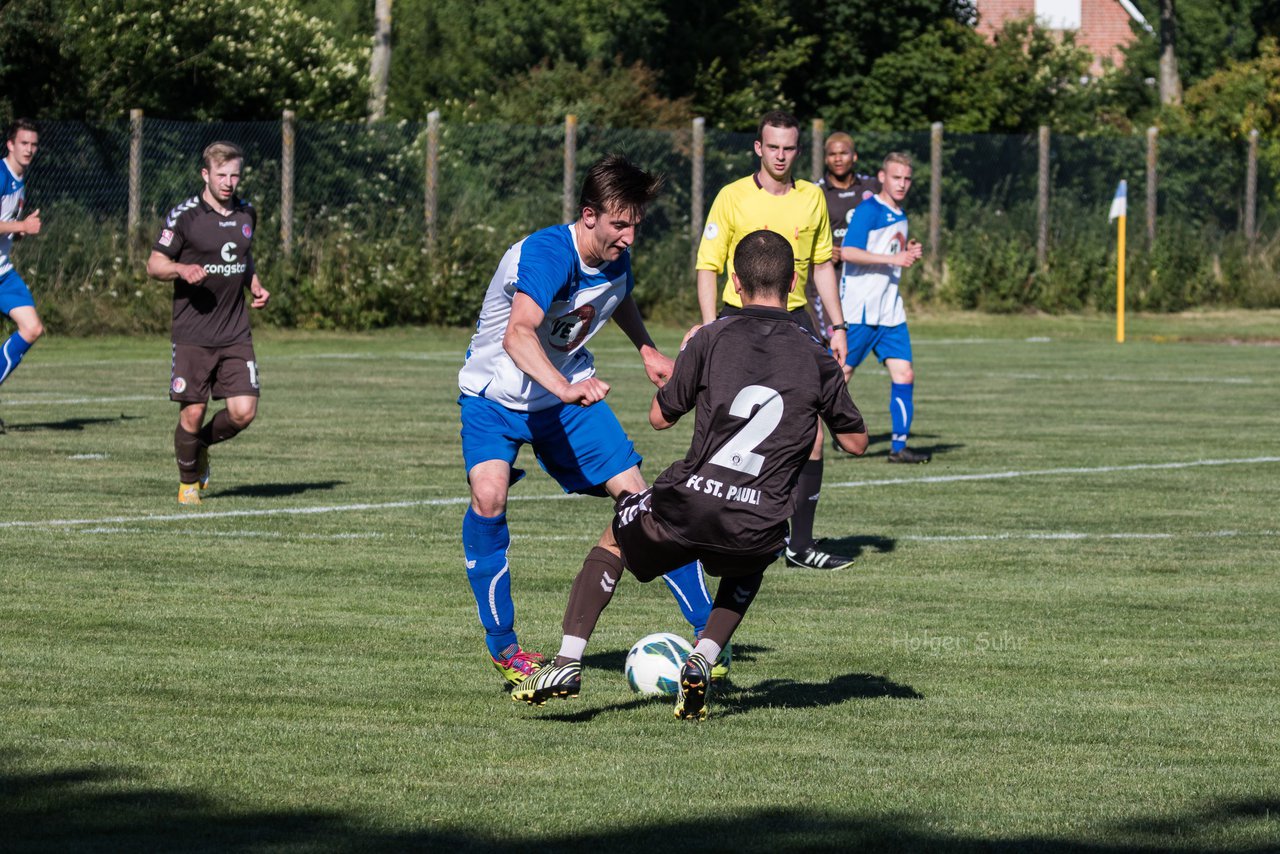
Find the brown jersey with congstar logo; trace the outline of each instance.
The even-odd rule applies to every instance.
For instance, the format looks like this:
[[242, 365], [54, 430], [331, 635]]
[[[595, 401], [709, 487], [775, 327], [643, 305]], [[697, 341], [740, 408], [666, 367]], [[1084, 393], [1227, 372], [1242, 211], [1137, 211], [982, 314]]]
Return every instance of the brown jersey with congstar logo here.
[[256, 226], [256, 210], [247, 202], [233, 196], [229, 214], [225, 215], [214, 209], [199, 194], [171, 209], [153, 249], [178, 263], [201, 265], [208, 275], [199, 283], [191, 284], [180, 278], [174, 280], [172, 342], [210, 347], [220, 347], [252, 339], [245, 294], [254, 274], [251, 246]]

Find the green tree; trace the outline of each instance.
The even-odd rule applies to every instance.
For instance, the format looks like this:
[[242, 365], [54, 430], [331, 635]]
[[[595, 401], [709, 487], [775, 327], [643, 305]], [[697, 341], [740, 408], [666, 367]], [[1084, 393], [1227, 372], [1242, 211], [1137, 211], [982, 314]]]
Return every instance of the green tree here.
[[132, 0], [127, 4], [106, 0], [85, 0], [64, 3], [65, 52], [77, 66], [86, 113], [91, 117], [116, 117], [134, 106], [158, 117], [204, 120], [211, 119], [257, 120], [278, 118], [282, 108], [296, 109], [302, 117], [354, 119], [363, 115], [366, 105], [367, 38], [338, 36], [329, 23], [301, 12], [291, 0]]
[[689, 98], [670, 100], [657, 91], [655, 72], [638, 61], [629, 66], [592, 60], [584, 67], [565, 61], [555, 64], [543, 63], [515, 78], [509, 86], [467, 106], [461, 117], [510, 124], [557, 124], [571, 113], [583, 124], [621, 128], [662, 128], [685, 127], [694, 116]]
[[6, 123], [15, 117], [48, 115], [51, 106], [56, 105], [64, 93], [74, 88], [75, 78], [59, 51], [62, 38], [62, 23], [52, 0], [11, 0], [6, 4], [0, 4], [0, 122]]

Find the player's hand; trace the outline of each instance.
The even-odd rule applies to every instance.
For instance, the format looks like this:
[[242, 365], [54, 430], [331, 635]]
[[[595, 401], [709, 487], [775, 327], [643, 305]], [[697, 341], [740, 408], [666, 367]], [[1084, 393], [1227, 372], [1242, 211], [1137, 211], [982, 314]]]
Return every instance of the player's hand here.
[[832, 355], [839, 365], [843, 366], [845, 362], [847, 354], [847, 335], [845, 329], [835, 329], [832, 332], [829, 344]]
[[702, 328], [703, 324], [694, 324], [684, 335], [678, 351], [682, 352], [691, 338]]
[[584, 380], [567, 386], [559, 396], [563, 403], [574, 405], [587, 406], [604, 400], [610, 390], [610, 385], [595, 377]]
[[196, 284], [206, 278], [208, 274], [202, 265], [190, 264], [177, 264], [176, 268], [179, 275], [183, 280], [190, 284]]
[[669, 379], [674, 368], [674, 361], [655, 349], [646, 347], [642, 352], [646, 374], [652, 383], [659, 388], [663, 387]]
[[905, 268], [911, 266], [923, 256], [923, 246], [919, 241], [913, 240], [909, 240], [906, 249], [900, 255], [904, 256], [904, 262], [898, 265]]
[[40, 218], [40, 210], [36, 209], [22, 221], [24, 228], [23, 235], [32, 236], [39, 234], [42, 226], [42, 222]]
[[251, 284], [250, 289], [252, 298], [251, 307], [255, 309], [260, 309], [266, 306], [270, 298], [270, 292], [265, 289], [255, 277]]

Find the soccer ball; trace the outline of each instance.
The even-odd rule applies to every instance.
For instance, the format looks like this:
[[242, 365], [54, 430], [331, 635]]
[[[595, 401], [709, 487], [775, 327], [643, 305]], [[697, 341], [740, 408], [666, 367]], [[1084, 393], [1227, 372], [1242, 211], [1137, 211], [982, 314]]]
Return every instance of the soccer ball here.
[[631, 689], [639, 694], [675, 696], [678, 692], [681, 671], [693, 649], [686, 640], [676, 634], [661, 632], [648, 635], [636, 642], [626, 657], [625, 672]]

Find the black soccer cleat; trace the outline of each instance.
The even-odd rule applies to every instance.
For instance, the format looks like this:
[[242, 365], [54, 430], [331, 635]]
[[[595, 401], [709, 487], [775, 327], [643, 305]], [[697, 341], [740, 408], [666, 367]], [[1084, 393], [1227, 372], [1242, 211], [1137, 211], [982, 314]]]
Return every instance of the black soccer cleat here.
[[786, 547], [785, 556], [787, 563], [793, 566], [804, 568], [830, 571], [843, 569], [851, 565], [854, 561], [853, 557], [838, 555], [822, 551], [812, 545], [798, 552]]
[[706, 700], [712, 680], [711, 673], [712, 666], [702, 654], [694, 653], [689, 657], [681, 671], [680, 687], [673, 715], [678, 719], [687, 720], [705, 720], [707, 716]]
[[930, 462], [931, 458], [931, 454], [924, 452], [915, 452], [908, 448], [904, 447], [901, 451], [890, 453], [887, 458], [888, 463], [921, 464]]

